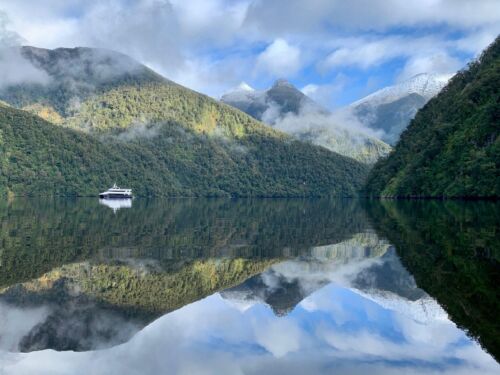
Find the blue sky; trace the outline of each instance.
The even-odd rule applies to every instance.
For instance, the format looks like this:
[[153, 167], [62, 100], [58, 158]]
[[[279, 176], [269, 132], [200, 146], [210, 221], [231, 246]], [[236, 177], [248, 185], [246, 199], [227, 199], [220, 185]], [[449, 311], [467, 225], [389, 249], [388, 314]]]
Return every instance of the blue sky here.
[[5, 39], [6, 33], [17, 33], [19, 42], [45, 48], [89, 46], [113, 49], [130, 55], [171, 79], [196, 90], [217, 97], [243, 81], [258, 89], [267, 88], [278, 78], [286, 78], [322, 104], [331, 108], [345, 105], [378, 89], [423, 72], [450, 75], [480, 53], [500, 33], [500, 0], [308, 0], [104, 0], [100, 1], [66, 0], [0, 0], [0, 9], [4, 20], [0, 25], [0, 38]]

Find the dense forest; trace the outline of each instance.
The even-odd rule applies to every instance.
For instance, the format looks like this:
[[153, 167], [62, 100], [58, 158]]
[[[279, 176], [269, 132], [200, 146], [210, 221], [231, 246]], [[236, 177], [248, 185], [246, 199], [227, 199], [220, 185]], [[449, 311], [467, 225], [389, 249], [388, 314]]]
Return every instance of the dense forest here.
[[0, 192], [16, 195], [94, 195], [114, 182], [131, 187], [139, 196], [264, 196], [268, 197], [337, 195], [352, 196], [361, 188], [368, 171], [365, 165], [317, 146], [297, 141], [256, 121], [242, 112], [169, 81], [130, 59], [114, 52], [80, 48], [48, 50], [22, 47], [23, 56], [51, 78], [47, 84], [27, 83], [0, 89], [0, 99], [14, 107], [0, 106], [0, 147], [1, 151]]
[[419, 112], [402, 135], [394, 150], [389, 157], [378, 162], [371, 172], [367, 182], [366, 193], [371, 196], [398, 197], [453, 197], [457, 198], [482, 197], [500, 197], [500, 104], [500, 36], [494, 43], [484, 52], [478, 60], [473, 62], [464, 70], [457, 73], [439, 95], [428, 102]]
[[500, 246], [498, 240], [500, 233], [500, 215], [499, 204], [494, 202], [463, 202], [449, 201], [445, 202], [429, 201], [412, 202], [406, 201], [372, 201], [365, 204], [378, 235], [385, 237], [395, 246], [403, 264], [415, 278], [417, 284], [439, 302], [456, 324], [475, 338], [498, 360], [500, 356], [500, 327], [496, 316], [500, 310], [498, 291], [499, 279]]

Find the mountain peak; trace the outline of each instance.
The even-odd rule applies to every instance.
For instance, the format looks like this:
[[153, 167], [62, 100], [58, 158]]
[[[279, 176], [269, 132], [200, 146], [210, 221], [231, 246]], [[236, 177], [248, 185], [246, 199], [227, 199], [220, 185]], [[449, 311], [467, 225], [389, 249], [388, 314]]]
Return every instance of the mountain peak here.
[[361, 104], [367, 104], [373, 106], [393, 102], [411, 94], [417, 94], [428, 100], [439, 93], [446, 84], [449, 78], [448, 76], [429, 73], [420, 73], [408, 79], [390, 86], [381, 89], [351, 104], [351, 107], [355, 107]]
[[281, 79], [277, 79], [273, 85], [273, 88], [282, 87], [287, 87], [294, 88], [296, 87], [287, 80], [283, 78], [279, 78]]

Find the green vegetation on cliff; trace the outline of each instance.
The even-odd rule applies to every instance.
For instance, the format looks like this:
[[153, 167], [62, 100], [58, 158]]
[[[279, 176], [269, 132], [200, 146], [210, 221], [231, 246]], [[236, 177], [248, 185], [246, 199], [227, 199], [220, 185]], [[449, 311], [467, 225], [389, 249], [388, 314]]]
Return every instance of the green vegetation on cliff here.
[[500, 197], [500, 135], [499, 131], [500, 111], [500, 37], [477, 60], [470, 64], [467, 69], [456, 74], [438, 96], [430, 100], [417, 114], [388, 158], [378, 162], [370, 173], [366, 188], [367, 194], [373, 196], [408, 197]]
[[289, 196], [354, 195], [361, 188], [368, 171], [366, 166], [320, 147], [297, 141], [258, 122], [237, 110], [169, 81], [127, 57], [113, 52], [83, 48], [48, 50], [23, 47], [22, 55], [51, 79], [47, 84], [27, 83], [0, 89], [0, 100], [31, 113], [0, 106], [0, 143], [1, 153], [0, 192], [18, 195], [94, 195], [114, 182], [132, 187], [137, 195], [190, 196]]

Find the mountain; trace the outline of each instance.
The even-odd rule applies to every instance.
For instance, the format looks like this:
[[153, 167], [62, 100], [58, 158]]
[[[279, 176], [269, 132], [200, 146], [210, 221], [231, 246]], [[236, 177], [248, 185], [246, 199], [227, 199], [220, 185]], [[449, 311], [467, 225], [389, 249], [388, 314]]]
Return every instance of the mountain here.
[[[126, 56], [112, 51], [84, 48], [46, 50], [32, 47], [22, 47], [19, 51], [20, 58], [32, 65], [32, 71], [29, 76], [19, 78], [16, 82], [0, 86], [0, 99], [14, 108], [0, 106], [0, 122], [2, 155], [1, 192], [22, 195], [56, 194], [61, 195], [93, 195], [114, 182], [130, 186], [138, 195], [189, 196], [285, 196], [352, 195], [360, 188], [368, 170], [360, 163], [313, 145], [297, 141], [254, 120], [250, 117], [203, 95], [176, 84]], [[44, 79], [34, 79], [37, 74]]]
[[308, 107], [313, 110], [319, 112], [327, 113], [326, 109], [324, 109], [308, 97], [286, 80], [278, 79], [269, 90], [257, 91], [244, 82], [240, 84], [237, 88], [221, 97], [221, 101], [237, 108], [255, 118], [274, 126], [280, 118], [290, 113], [298, 116], [303, 107]]
[[500, 37], [477, 60], [469, 64], [468, 68], [455, 75], [439, 95], [428, 102], [417, 114], [388, 158], [379, 162], [371, 172], [366, 189], [368, 194], [374, 196], [409, 197], [452, 197], [457, 198], [500, 197], [500, 162], [499, 105], [500, 95], [498, 89], [500, 82]]
[[384, 88], [350, 105], [352, 112], [362, 123], [376, 131], [383, 131], [382, 140], [392, 145], [396, 143], [399, 137], [419, 109], [423, 107], [427, 101], [439, 93], [446, 84], [448, 78], [432, 74], [422, 73], [398, 84]]
[[263, 91], [257, 91], [245, 83], [240, 84], [237, 88], [222, 96], [221, 101], [239, 109], [253, 117], [289, 134], [300, 140], [319, 145], [345, 156], [350, 157], [367, 164], [373, 164], [381, 157], [386, 156], [392, 148], [377, 139], [352, 128], [339, 126], [338, 121], [331, 113], [308, 97], [286, 80], [281, 79], [276, 81], [272, 87]]

